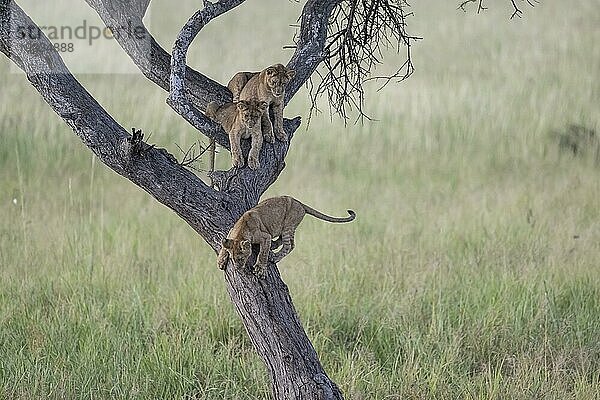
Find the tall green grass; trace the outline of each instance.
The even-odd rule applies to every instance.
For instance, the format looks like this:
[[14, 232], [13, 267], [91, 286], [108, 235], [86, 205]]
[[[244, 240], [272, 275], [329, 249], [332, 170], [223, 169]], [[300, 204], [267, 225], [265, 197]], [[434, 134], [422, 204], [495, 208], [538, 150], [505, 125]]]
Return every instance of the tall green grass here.
[[[348, 126], [324, 113], [298, 130], [283, 174], [267, 195], [290, 194], [326, 212], [340, 215], [352, 207], [359, 217], [350, 225], [331, 225], [307, 217], [297, 233], [297, 249], [279, 264], [306, 329], [327, 370], [350, 399], [596, 399], [600, 390], [600, 169], [591, 152], [575, 155], [561, 150], [554, 132], [564, 132], [569, 123], [600, 129], [600, 47], [596, 45], [598, 10], [593, 0], [561, 5], [545, 1], [520, 20], [508, 21], [509, 10], [499, 5], [482, 15], [463, 15], [452, 2], [445, 5], [425, 1], [415, 5], [412, 31], [425, 37], [413, 50], [418, 71], [407, 81], [379, 92], [371, 86], [368, 108], [378, 121]], [[44, 103], [21, 75], [9, 73], [9, 62], [3, 58], [0, 63], [0, 399], [75, 398], [254, 399], [268, 397], [269, 381], [229, 301], [212, 252], [188, 226], [138, 188], [101, 165]], [[273, 1], [249, 2], [202, 33], [190, 62], [222, 82], [239, 69], [258, 68], [273, 61], [284, 61], [290, 53], [282, 50], [301, 4]], [[152, 134], [151, 141], [179, 156], [175, 143], [186, 148], [199, 137], [164, 104], [165, 94], [139, 76], [82, 76], [81, 81], [125, 127], [134, 126]], [[197, 4], [185, 1], [181, 12], [159, 0], [151, 24], [166, 47]], [[285, 114], [307, 116], [307, 93], [297, 94]], [[251, 22], [263, 12], [269, 15], [257, 29]], [[224, 168], [230, 161], [224, 152], [217, 161]], [[267, 33], [278, 45], [265, 47]], [[228, 38], [233, 49], [223, 47]]]

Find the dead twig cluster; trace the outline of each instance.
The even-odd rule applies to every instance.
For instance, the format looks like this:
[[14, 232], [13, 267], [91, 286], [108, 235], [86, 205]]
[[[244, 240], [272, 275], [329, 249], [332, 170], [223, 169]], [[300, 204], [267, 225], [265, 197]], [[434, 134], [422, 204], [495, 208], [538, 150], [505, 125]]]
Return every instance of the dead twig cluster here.
[[[407, 33], [406, 26], [407, 18], [413, 13], [407, 12], [409, 5], [405, 0], [341, 0], [332, 13], [330, 17], [324, 54], [323, 68], [316, 71], [319, 79], [310, 83], [310, 94], [312, 101], [311, 113], [317, 111], [316, 100], [323, 94], [327, 95], [332, 112], [337, 113], [347, 121], [350, 112], [357, 112], [359, 118], [368, 118], [364, 108], [365, 93], [363, 84], [370, 79], [382, 79], [386, 81], [383, 86], [393, 80], [405, 80], [414, 70], [411, 55], [411, 43], [418, 38]], [[406, 53], [406, 60], [392, 75], [380, 77], [370, 77], [378, 65], [382, 63], [385, 50], [393, 50], [400, 53], [403, 48]]]

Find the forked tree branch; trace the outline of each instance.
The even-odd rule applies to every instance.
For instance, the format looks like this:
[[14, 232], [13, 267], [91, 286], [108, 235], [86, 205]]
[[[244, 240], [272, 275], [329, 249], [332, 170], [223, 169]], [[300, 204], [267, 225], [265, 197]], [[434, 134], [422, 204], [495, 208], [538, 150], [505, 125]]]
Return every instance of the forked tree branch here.
[[[138, 40], [131, 35], [123, 35], [115, 36], [116, 40], [126, 53], [145, 76], [160, 87], [167, 91], [169, 90], [169, 83], [171, 56], [156, 41], [147, 29], [143, 21], [144, 16], [151, 0], [131, 0], [127, 1], [111, 0], [85, 0], [98, 14], [107, 27], [118, 27], [131, 25], [144, 30], [144, 41]], [[202, 109], [211, 101], [216, 101], [223, 103], [230, 101], [232, 97], [227, 88], [202, 74], [188, 67], [186, 73], [188, 92], [189, 98], [196, 107]]]
[[[262, 194], [277, 178], [284, 166], [284, 158], [288, 151], [290, 144], [277, 141], [273, 144], [264, 143], [260, 156], [261, 168], [255, 171], [245, 168], [226, 171], [216, 171], [213, 175], [218, 187], [244, 203], [249, 208], [256, 205]], [[187, 66], [185, 72], [185, 96], [193, 105], [181, 111], [181, 115], [187, 121], [209, 137], [215, 137], [220, 145], [229, 149], [228, 136], [213, 122], [206, 119], [198, 110], [204, 108], [209, 101], [224, 103], [231, 100], [231, 94], [227, 88], [205, 77]], [[118, 36], [118, 42], [133, 61], [146, 76], [162, 88], [169, 91], [171, 74], [171, 56], [159, 46], [149, 33], [146, 33], [151, 40], [151, 57], [149, 57], [145, 47], [129, 35]], [[126, 24], [130, 19], [140, 26], [144, 26], [139, 13], [130, 15], [130, 11], [126, 4], [115, 0], [86, 0], [90, 6], [94, 8], [107, 26]], [[300, 124], [300, 119], [296, 118], [292, 120], [284, 119], [284, 128], [291, 142], [294, 133]], [[244, 142], [241, 147], [246, 155], [250, 145]], [[223, 3], [227, 5], [236, 4], [239, 0]], [[145, 12], [145, 8], [140, 7], [136, 9]], [[136, 3], [141, 0], [131, 0]], [[297, 84], [301, 85], [304, 81]]]
[[[52, 45], [42, 33], [35, 43], [19, 40], [15, 27], [20, 26], [38, 28], [12, 0], [0, 0], [0, 50], [27, 74], [27, 78], [54, 111], [65, 120], [88, 147], [109, 167], [145, 190], [184, 219], [216, 250], [220, 249], [220, 240], [225, 237], [227, 231], [252, 202], [259, 201], [253, 193], [243, 193], [249, 197], [243, 203], [225, 192], [214, 191], [176, 161], [174, 157], [162, 149], [158, 149], [143, 142], [143, 134], [137, 129], [131, 135], [113, 119], [73, 77]], [[267, 366], [272, 382], [275, 399], [304, 400], [312, 399], [340, 400], [344, 397], [322, 368], [317, 355], [298, 318], [287, 287], [280, 278], [276, 265], [270, 262], [265, 277], [259, 280], [253, 275], [230, 267], [225, 272], [227, 289], [257, 351]], [[286, 122], [289, 130], [297, 128], [299, 119]], [[270, 175], [261, 179], [274, 180], [277, 176]]]
[[[198, 130], [213, 139], [222, 146], [229, 148], [229, 140], [220, 127], [216, 129], [217, 125], [203, 114], [192, 102], [188, 100], [186, 92], [186, 64], [187, 54], [189, 47], [201, 29], [213, 19], [243, 3], [246, 0], [221, 0], [215, 4], [205, 0], [203, 9], [195, 13], [188, 21], [181, 30], [174, 44], [171, 61], [170, 85], [169, 95], [166, 102], [180, 115], [193, 126]], [[220, 133], [217, 136], [215, 130]]]

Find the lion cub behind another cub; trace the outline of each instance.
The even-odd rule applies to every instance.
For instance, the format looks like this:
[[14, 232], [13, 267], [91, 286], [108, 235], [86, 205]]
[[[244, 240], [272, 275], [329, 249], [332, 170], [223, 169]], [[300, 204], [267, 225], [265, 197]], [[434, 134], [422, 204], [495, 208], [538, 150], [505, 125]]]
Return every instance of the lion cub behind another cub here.
[[[274, 144], [275, 136], [284, 143], [288, 140], [283, 127], [283, 104], [285, 92], [285, 86], [296, 73], [292, 70], [287, 68], [281, 64], [276, 64], [260, 72], [239, 72], [228, 82], [228, 87], [233, 95], [233, 102], [220, 105], [215, 102], [209, 103], [206, 110], [206, 116], [220, 123], [229, 136], [232, 156], [232, 166], [241, 168], [244, 164], [240, 141], [242, 139], [252, 138], [252, 146], [248, 158], [248, 164], [251, 169], [260, 168], [259, 156], [263, 140]], [[269, 106], [271, 106], [274, 114], [274, 120], [272, 125], [269, 116]], [[211, 155], [214, 166], [214, 149]]]

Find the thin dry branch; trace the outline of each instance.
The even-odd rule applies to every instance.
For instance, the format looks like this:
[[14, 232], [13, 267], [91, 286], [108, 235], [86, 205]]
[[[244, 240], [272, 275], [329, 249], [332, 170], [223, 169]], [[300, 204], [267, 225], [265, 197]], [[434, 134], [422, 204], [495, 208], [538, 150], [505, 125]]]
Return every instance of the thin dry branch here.
[[179, 165], [190, 168], [196, 171], [200, 171], [194, 164], [198, 162], [206, 152], [210, 150], [210, 146], [203, 146], [200, 142], [196, 142], [191, 145], [188, 149], [184, 151], [179, 144], [175, 143], [176, 146], [183, 155], [181, 161], [178, 161]]
[[[472, 3], [477, 3], [477, 14], [488, 9], [488, 7], [484, 5], [484, 0], [466, 0], [459, 4], [458, 9], [463, 10], [461, 11], [467, 12], [466, 6]], [[516, 0], [509, 0], [513, 11], [510, 17], [512, 19], [515, 17], [521, 18], [523, 13], [522, 9], [518, 5]], [[520, 2], [525, 3], [532, 7], [540, 1], [536, 0], [520, 0]]]
[[477, 14], [488, 9], [484, 5], [484, 0], [466, 0], [461, 3], [458, 8], [465, 12], [467, 11], [466, 6], [470, 3], [477, 3]]

